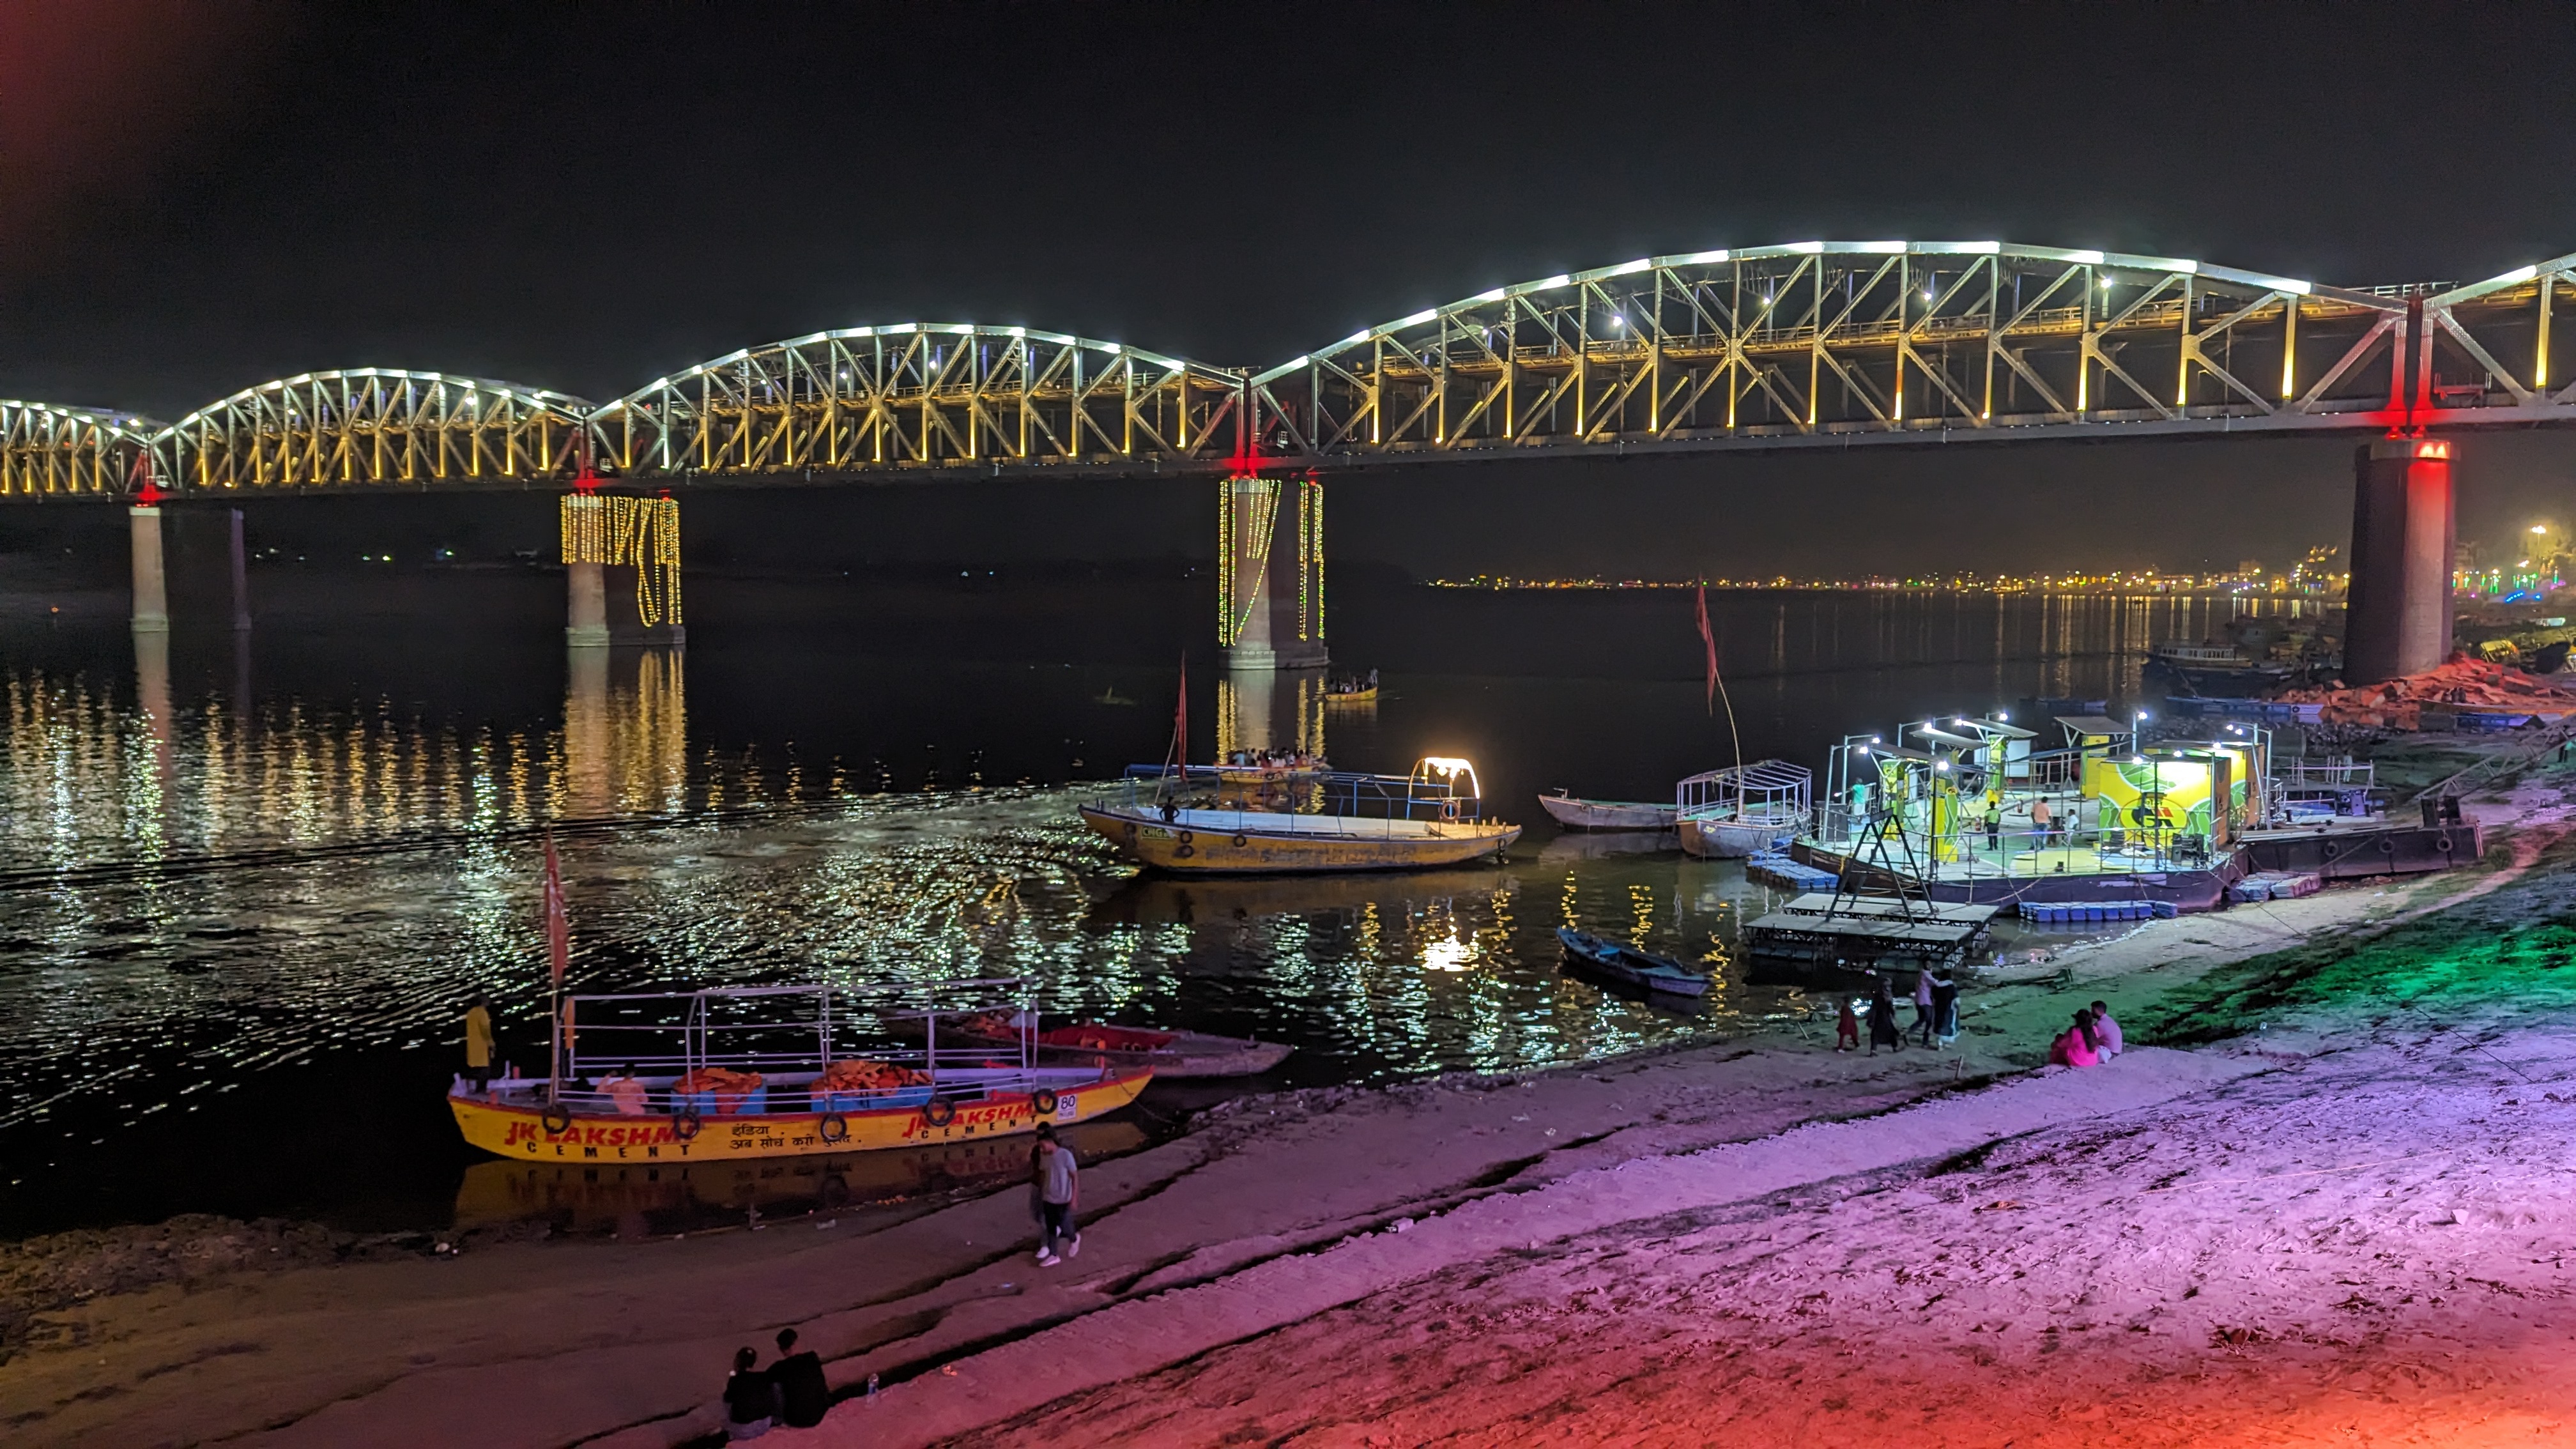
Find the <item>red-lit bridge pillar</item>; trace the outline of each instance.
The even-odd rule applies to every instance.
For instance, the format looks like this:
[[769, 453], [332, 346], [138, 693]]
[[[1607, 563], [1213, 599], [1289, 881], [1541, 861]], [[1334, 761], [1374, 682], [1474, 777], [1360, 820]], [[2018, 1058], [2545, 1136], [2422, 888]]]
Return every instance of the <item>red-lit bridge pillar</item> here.
[[161, 515], [154, 498], [148, 497], [129, 508], [132, 582], [132, 629], [138, 633], [166, 633], [169, 628]]
[[2421, 672], [2440, 664], [2450, 653], [2453, 638], [2452, 591], [2455, 529], [2450, 444], [2442, 439], [2388, 437], [2356, 450], [2356, 489], [2343, 675], [2346, 684], [2366, 684]]

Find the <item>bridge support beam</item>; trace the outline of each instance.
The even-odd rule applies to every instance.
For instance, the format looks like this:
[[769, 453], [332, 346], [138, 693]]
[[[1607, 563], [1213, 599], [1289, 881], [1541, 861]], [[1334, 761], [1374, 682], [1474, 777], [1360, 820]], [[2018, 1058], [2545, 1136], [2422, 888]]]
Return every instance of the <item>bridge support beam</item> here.
[[568, 585], [567, 645], [576, 648], [606, 648], [610, 643], [603, 564], [596, 562], [571, 562], [566, 565]]
[[132, 580], [132, 629], [138, 633], [167, 633], [169, 625], [161, 515], [156, 505], [142, 504], [129, 507]]
[[2347, 685], [2373, 683], [2429, 670], [2448, 657], [2453, 644], [2452, 579], [2455, 534], [2454, 501], [2449, 442], [2422, 438], [2381, 438], [2356, 450], [2356, 487], [2343, 673]]

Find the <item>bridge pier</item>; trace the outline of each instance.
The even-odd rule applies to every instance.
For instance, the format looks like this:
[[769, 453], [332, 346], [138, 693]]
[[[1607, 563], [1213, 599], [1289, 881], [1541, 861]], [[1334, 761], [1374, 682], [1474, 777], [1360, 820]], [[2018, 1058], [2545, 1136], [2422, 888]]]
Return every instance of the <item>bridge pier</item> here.
[[1276, 582], [1281, 562], [1276, 557], [1284, 484], [1252, 475], [1229, 477], [1221, 487], [1219, 522], [1219, 640], [1228, 669], [1238, 671], [1320, 667], [1329, 662], [1324, 642], [1322, 484], [1311, 475], [1298, 482], [1294, 520], [1296, 581], [1294, 596], [1284, 594]]
[[2448, 441], [2391, 437], [2373, 441], [2355, 451], [2356, 486], [2343, 674], [2347, 686], [2372, 683], [2430, 670], [2449, 656], [2453, 640], [2452, 582], [2455, 535], [2454, 497]]
[[160, 511], [154, 504], [144, 503], [129, 507], [132, 581], [132, 629], [138, 633], [167, 633], [169, 625], [164, 554]]
[[566, 564], [568, 586], [567, 645], [574, 648], [605, 648], [610, 644], [603, 563], [595, 562], [571, 562]]

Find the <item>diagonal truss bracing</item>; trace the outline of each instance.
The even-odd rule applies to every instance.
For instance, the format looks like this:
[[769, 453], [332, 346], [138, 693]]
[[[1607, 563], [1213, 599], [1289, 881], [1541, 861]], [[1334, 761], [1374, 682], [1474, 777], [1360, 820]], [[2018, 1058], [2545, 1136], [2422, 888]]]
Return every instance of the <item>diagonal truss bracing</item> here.
[[[2179, 259], [1985, 242], [1887, 242], [1805, 242], [1652, 258], [1492, 290], [1352, 335], [1252, 377], [1263, 448], [1311, 459], [1646, 446], [1762, 445], [1964, 434], [2011, 435], [2141, 422], [2197, 430], [2240, 423], [2382, 425], [2404, 359], [2386, 343], [2410, 312], [2406, 290], [2354, 291]], [[2446, 314], [2429, 325], [2468, 330]]]
[[127, 491], [161, 424], [132, 415], [0, 399], [0, 496], [121, 496]]
[[567, 395], [454, 375], [378, 369], [308, 373], [254, 387], [178, 420], [153, 437], [157, 483], [175, 492], [310, 488], [361, 485], [501, 484], [567, 476], [577, 470], [581, 425], [591, 405]]
[[1022, 328], [953, 324], [903, 324], [827, 332], [738, 352], [666, 378], [594, 412], [591, 423], [600, 464], [621, 473], [689, 475], [836, 474], [982, 466], [1108, 465], [1214, 463], [1238, 448], [1233, 422], [1242, 390], [1241, 375], [1117, 344]]

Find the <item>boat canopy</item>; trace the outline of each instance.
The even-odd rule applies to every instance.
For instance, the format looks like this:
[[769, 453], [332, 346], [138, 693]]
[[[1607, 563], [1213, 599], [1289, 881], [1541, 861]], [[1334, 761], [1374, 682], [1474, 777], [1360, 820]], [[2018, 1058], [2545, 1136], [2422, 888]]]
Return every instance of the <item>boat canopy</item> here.
[[[1481, 790], [1471, 761], [1437, 756], [1423, 758], [1407, 776], [1324, 770], [1301, 771], [1285, 785], [1282, 805], [1264, 813], [1315, 814], [1367, 819], [1460, 821], [1481, 819]], [[1207, 808], [1233, 788], [1218, 766], [1137, 765], [1127, 767], [1123, 780], [1127, 808]]]
[[1676, 785], [1676, 803], [1682, 820], [1739, 820], [1751, 823], [1803, 825], [1809, 815], [1813, 777], [1809, 769], [1779, 760], [1765, 760], [1750, 764], [1705, 772], [1685, 778]]
[[[578, 995], [564, 999], [562, 1073], [566, 1084], [624, 1069], [645, 1076], [684, 1075], [711, 1067], [771, 1074], [825, 1071], [835, 1060], [855, 1056], [921, 1071], [935, 1084], [944, 1069], [1007, 1067], [1011, 1049], [953, 1031], [943, 1043], [940, 1022], [1001, 1011], [1016, 1016], [1035, 1011], [1034, 984], [1025, 978], [1000, 978], [904, 986], [873, 987], [808, 984], [714, 987], [685, 992]], [[1016, 1067], [1031, 1067], [1024, 1045]]]

